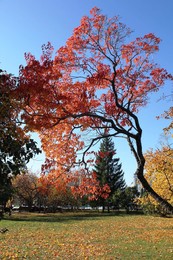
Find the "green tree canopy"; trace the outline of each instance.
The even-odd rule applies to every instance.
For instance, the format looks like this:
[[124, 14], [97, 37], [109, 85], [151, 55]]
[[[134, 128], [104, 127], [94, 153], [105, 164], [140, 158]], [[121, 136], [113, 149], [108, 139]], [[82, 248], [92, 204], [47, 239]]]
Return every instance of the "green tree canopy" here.
[[12, 178], [21, 172], [26, 169], [26, 165], [33, 156], [41, 152], [40, 149], [37, 148], [36, 143], [29, 135], [26, 135], [22, 127], [22, 123], [20, 119], [20, 114], [21, 110], [20, 103], [14, 98], [13, 93], [17, 85], [17, 79], [6, 73], [0, 70], [0, 194], [1, 192], [0, 203], [4, 205], [10, 196], [11, 192], [11, 182]]

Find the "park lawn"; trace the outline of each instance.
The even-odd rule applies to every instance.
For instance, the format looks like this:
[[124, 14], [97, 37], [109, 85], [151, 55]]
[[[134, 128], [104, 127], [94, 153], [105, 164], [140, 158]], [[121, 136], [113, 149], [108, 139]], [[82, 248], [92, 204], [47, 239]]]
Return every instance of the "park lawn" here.
[[82, 260], [85, 259], [133, 259], [173, 259], [173, 218], [164, 218], [140, 215], [118, 215], [95, 213], [63, 213], [52, 214], [16, 213], [10, 217], [0, 222], [0, 228], [6, 227], [10, 230], [4, 234], [0, 233], [0, 259], [64, 259], [69, 259], [73, 260], [78, 259]]

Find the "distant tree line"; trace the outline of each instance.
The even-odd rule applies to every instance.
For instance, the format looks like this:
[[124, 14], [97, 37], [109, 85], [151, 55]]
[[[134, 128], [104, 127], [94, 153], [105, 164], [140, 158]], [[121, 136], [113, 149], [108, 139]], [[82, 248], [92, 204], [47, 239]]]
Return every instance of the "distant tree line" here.
[[7, 197], [12, 199], [10, 200], [6, 200], [5, 208], [10, 208], [13, 204], [13, 209], [22, 210], [44, 212], [53, 212], [65, 210], [83, 209], [92, 208], [97, 209], [101, 207], [103, 212], [107, 209], [108, 211], [113, 210], [118, 210], [122, 208], [128, 212], [135, 209], [135, 205], [134, 200], [138, 195], [137, 189], [134, 187], [127, 187], [124, 178], [124, 173], [119, 162], [119, 158], [114, 158], [116, 151], [114, 148], [114, 144], [111, 138], [105, 138], [101, 143], [100, 148], [96, 156], [96, 163], [94, 167], [94, 171], [96, 175], [96, 178], [101, 188], [107, 184], [110, 188], [106, 197], [101, 192], [91, 200], [89, 196], [85, 195], [83, 197], [74, 195], [70, 186], [66, 184], [62, 179], [57, 186], [52, 182], [43, 183], [39, 175], [26, 171], [12, 179], [11, 188]]

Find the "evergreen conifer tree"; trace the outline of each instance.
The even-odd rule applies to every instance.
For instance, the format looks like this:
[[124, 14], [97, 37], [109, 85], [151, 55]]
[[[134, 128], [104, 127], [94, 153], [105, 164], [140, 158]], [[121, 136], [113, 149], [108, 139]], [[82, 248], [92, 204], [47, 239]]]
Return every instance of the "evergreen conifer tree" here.
[[102, 206], [103, 208], [103, 213], [106, 205], [107, 207], [108, 205], [108, 212], [109, 210], [109, 206], [112, 198], [116, 191], [122, 191], [124, 190], [126, 186], [124, 178], [124, 172], [123, 172], [121, 163], [119, 162], [120, 158], [114, 158], [116, 151], [114, 147], [114, 143], [110, 137], [106, 137], [108, 138], [104, 138], [100, 146], [100, 148], [98, 154], [96, 158], [96, 163], [94, 167], [94, 170], [96, 174], [98, 180], [101, 187], [108, 183], [109, 186], [111, 191], [108, 198], [105, 200], [104, 198], [100, 197], [98, 199], [98, 204]]

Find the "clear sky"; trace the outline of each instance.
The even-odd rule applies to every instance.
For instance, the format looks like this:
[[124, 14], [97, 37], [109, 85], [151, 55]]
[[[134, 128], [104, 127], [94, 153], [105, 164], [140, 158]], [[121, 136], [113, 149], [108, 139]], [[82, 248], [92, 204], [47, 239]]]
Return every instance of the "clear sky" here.
[[[83, 15], [88, 15], [91, 8], [96, 6], [101, 9], [103, 14], [110, 16], [119, 15], [124, 23], [128, 25], [134, 32], [134, 37], [142, 36], [147, 33], [151, 32], [162, 39], [160, 46], [160, 50], [155, 59], [162, 67], [166, 68], [169, 72], [173, 73], [173, 0], [93, 0], [0, 0], [0, 67], [8, 72], [17, 76], [20, 63], [25, 65], [24, 52], [30, 52], [39, 58], [41, 51], [41, 45], [50, 41], [56, 49], [62, 46], [71, 35], [74, 28], [78, 26]], [[144, 151], [150, 147], [155, 148], [159, 147], [160, 137], [162, 133], [162, 129], [166, 126], [168, 122], [164, 120], [156, 120], [156, 116], [159, 115], [172, 104], [164, 100], [157, 102], [163, 93], [170, 93], [173, 83], [168, 83], [158, 94], [153, 94], [149, 105], [141, 110], [139, 115], [143, 129], [143, 143]], [[115, 146], [117, 149], [117, 156], [120, 157], [125, 173], [127, 184], [131, 184], [133, 180], [133, 173], [135, 169], [135, 163], [128, 149], [122, 142], [115, 140]], [[37, 169], [40, 164], [40, 161], [34, 161], [33, 169]], [[42, 156], [37, 159], [42, 161]]]

